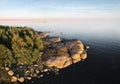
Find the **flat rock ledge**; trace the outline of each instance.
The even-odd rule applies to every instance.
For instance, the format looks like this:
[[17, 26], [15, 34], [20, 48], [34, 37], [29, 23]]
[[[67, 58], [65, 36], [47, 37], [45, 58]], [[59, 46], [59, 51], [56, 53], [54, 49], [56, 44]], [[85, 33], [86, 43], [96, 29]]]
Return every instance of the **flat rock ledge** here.
[[42, 62], [45, 66], [50, 67], [54, 67], [60, 69], [65, 68], [69, 66], [74, 63], [80, 62], [81, 60], [85, 60], [87, 58], [87, 54], [86, 49], [81, 41], [77, 39], [71, 40], [61, 39], [63, 38], [57, 37], [44, 37], [43, 40], [43, 42], [46, 47], [43, 53], [42, 58]]

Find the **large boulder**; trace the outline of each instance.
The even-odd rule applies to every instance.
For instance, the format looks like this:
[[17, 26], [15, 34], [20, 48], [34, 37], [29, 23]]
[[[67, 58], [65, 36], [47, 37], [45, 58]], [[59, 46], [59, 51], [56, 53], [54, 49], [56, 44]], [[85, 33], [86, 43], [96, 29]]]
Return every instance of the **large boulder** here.
[[14, 74], [15, 73], [11, 70], [10, 69], [7, 73], [9, 74], [7, 75], [13, 76]]
[[49, 67], [55, 67], [60, 69], [63, 68], [67, 67], [73, 63], [76, 63], [87, 58], [87, 54], [84, 48], [84, 46], [80, 40], [70, 40], [65, 41], [62, 41], [58, 43], [52, 43], [49, 45], [48, 46], [52, 47], [50, 48], [45, 50], [45, 51], [42, 58], [43, 62], [43, 64], [44, 64]]
[[85, 59], [87, 58], [87, 53], [85, 52], [81, 54], [80, 57], [80, 58], [84, 60]]
[[74, 47], [72, 46], [79, 46], [81, 49], [85, 47], [84, 46], [81, 41], [77, 39], [78, 40], [74, 40], [66, 41], [65, 43], [67, 48], [70, 49]]
[[18, 78], [16, 76], [12, 76], [11, 81], [12, 82], [17, 82]]
[[76, 54], [81, 54], [84, 50], [84, 48], [79, 46], [78, 44], [76, 45], [75, 45], [70, 49], [70, 53], [71, 55]]
[[67, 53], [62, 54], [64, 55], [58, 56], [54, 56], [48, 57], [48, 60], [44, 61], [44, 64], [49, 67], [63, 68], [64, 68], [72, 64], [72, 63], [71, 59]]
[[21, 77], [17, 80], [22, 83], [22, 81], [23, 83], [25, 79], [24, 78], [24, 77]]
[[73, 63], [77, 63], [77, 62], [81, 61], [81, 59], [80, 54], [75, 54], [71, 56], [72, 58]]

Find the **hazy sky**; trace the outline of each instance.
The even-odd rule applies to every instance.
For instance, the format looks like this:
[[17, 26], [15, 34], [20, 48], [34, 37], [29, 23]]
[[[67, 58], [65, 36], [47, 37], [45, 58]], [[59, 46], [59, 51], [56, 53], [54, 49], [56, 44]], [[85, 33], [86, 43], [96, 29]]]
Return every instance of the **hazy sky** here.
[[116, 18], [120, 17], [120, 0], [0, 0], [0, 19], [9, 18], [41, 18], [62, 18], [70, 18], [93, 17], [111, 17]]

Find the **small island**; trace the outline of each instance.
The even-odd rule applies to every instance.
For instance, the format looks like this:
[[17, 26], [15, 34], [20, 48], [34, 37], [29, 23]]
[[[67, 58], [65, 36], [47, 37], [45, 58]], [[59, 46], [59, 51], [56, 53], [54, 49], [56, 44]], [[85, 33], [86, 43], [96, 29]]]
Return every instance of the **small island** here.
[[16, 83], [21, 83], [25, 81], [26, 80], [30, 80], [33, 78], [39, 78], [43, 77], [44, 73], [51, 72], [58, 72], [59, 70], [60, 69], [65, 68], [69, 66], [74, 63], [80, 62], [81, 60], [85, 60], [87, 57], [87, 48], [89, 48], [89, 46], [85, 47], [80, 40], [76, 39], [74, 39], [70, 40], [58, 37], [50, 37], [47, 33], [35, 31], [31, 28], [27, 27], [22, 27], [4, 26], [0, 26], [0, 83], [5, 83], [12, 84], [13, 82]]

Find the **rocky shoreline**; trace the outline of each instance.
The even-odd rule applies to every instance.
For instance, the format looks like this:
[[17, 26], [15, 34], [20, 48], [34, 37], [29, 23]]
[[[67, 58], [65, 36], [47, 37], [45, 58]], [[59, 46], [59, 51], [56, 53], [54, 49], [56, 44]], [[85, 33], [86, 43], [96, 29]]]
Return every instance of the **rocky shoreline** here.
[[51, 72], [57, 74], [58, 74], [59, 70], [67, 67], [73, 64], [82, 61], [80, 60], [85, 60], [87, 57], [87, 49], [90, 47], [88, 46], [85, 47], [82, 42], [78, 39], [66, 39], [58, 37], [52, 37], [47, 34], [47, 33], [35, 31], [31, 28], [27, 27], [22, 27], [4, 26], [0, 26], [0, 63], [1, 61], [0, 68], [0, 82], [1, 84], [8, 83], [6, 84], [11, 84], [15, 83], [15, 84], [19, 83], [23, 83], [28, 80], [31, 80], [35, 78], [41, 78], [46, 74], [50, 74]]
[[16, 69], [14, 70], [13, 68], [12, 71], [9, 67], [5, 67], [5, 71], [7, 72], [11, 79], [11, 82], [15, 83], [17, 82], [21, 82], [21, 83], [25, 81], [26, 80], [31, 80], [33, 78], [40, 78], [44, 76], [44, 73], [48, 73], [52, 71], [53, 72], [58, 73], [59, 69], [65, 68], [69, 66], [74, 63], [80, 62], [81, 60], [85, 60], [87, 57], [87, 52], [86, 52], [89, 47], [90, 46], [87, 46], [85, 47], [80, 40], [76, 39], [72, 40], [68, 40], [58, 37], [52, 37], [48, 36], [48, 34], [47, 33], [39, 32], [39, 34], [43, 41], [45, 47], [42, 54], [42, 59], [41, 59], [33, 64], [29, 65], [18, 65], [16, 64], [12, 66]]

